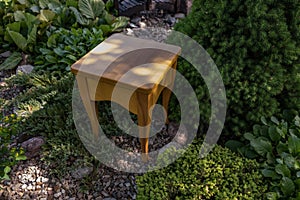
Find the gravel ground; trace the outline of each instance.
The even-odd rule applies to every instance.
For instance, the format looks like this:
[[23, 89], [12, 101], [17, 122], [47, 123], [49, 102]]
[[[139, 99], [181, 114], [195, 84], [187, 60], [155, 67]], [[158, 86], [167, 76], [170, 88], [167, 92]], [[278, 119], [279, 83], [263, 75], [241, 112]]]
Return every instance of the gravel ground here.
[[[133, 174], [117, 171], [100, 164], [100, 166], [81, 166], [71, 172], [66, 172], [65, 177], [56, 177], [50, 174], [50, 172], [41, 160], [40, 155], [25, 161], [20, 161], [12, 170], [10, 174], [11, 180], [0, 182], [0, 199], [40, 199], [38, 200], [65, 199], [71, 200], [80, 199], [110, 200], [119, 199], [136, 199], [137, 189], [135, 178], [137, 174]], [[155, 40], [160, 42], [163, 41], [170, 32], [172, 24], [175, 18], [169, 18], [169, 22], [166, 18], [150, 18], [152, 19], [138, 18], [134, 20], [132, 27], [124, 30], [124, 34], [142, 38]], [[168, 131], [163, 130], [150, 140], [150, 150], [160, 149], [172, 140], [177, 132], [177, 126], [170, 123]], [[4, 79], [15, 72], [0, 72], [0, 98], [8, 100], [15, 97], [22, 89], [17, 86], [10, 88], [6, 86]], [[134, 151], [139, 151], [140, 147], [139, 140], [121, 136], [110, 138], [120, 147], [127, 149], [131, 148]], [[93, 176], [92, 181], [85, 177]], [[180, 146], [180, 141], [176, 140]], [[86, 179], [86, 182], [82, 181]]]

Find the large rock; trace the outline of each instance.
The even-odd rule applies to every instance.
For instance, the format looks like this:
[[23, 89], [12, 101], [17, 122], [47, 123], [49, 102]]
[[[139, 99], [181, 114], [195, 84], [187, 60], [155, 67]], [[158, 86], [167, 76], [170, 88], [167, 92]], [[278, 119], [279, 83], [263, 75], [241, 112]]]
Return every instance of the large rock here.
[[38, 136], [40, 137], [35, 137], [27, 140], [23, 142], [22, 141], [21, 147], [25, 149], [25, 154], [27, 157], [28, 158], [32, 158], [38, 155], [41, 148], [41, 147], [45, 142], [43, 138], [44, 137]]

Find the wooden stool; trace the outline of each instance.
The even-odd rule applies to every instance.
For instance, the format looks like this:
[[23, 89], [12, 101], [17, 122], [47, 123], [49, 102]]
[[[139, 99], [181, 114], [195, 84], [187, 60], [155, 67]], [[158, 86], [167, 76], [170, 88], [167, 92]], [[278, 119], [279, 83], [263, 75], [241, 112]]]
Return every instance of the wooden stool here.
[[[162, 104], [166, 111], [168, 110], [168, 104], [175, 77], [175, 72], [178, 56], [181, 50], [180, 47], [169, 45], [148, 40], [131, 37], [120, 34], [114, 34], [108, 38], [79, 60], [71, 67], [72, 72], [76, 75], [79, 91], [84, 105], [91, 122], [92, 130], [95, 137], [98, 137], [99, 131], [99, 126], [97, 110], [95, 101], [113, 101], [121, 105], [133, 113], [137, 114], [139, 129], [139, 133], [144, 162], [148, 159], [148, 142], [151, 119], [151, 113], [149, 110], [151, 106], [155, 105], [162, 92]], [[113, 93], [114, 89], [118, 93]]]

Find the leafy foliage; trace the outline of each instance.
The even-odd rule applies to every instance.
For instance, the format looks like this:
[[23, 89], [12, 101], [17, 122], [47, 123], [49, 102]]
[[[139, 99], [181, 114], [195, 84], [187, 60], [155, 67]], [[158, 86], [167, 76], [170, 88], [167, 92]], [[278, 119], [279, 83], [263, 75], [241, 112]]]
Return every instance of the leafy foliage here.
[[13, 114], [9, 116], [3, 117], [1, 112], [0, 114], [0, 180], [5, 179], [9, 179], [9, 172], [11, 171], [11, 167], [15, 165], [19, 160], [23, 160], [27, 159], [22, 148], [14, 147], [10, 146], [12, 142], [12, 137], [16, 135], [18, 130], [17, 129], [18, 125], [17, 125], [20, 118]]
[[199, 151], [202, 144], [198, 141], [191, 145], [182, 157], [167, 167], [156, 171], [146, 173], [146, 174], [137, 177], [138, 191], [137, 199], [143, 200], [144, 199], [230, 199], [263, 199], [266, 191], [267, 187], [258, 169], [258, 163], [254, 161], [239, 157], [228, 149], [217, 146], [214, 149], [208, 156], [202, 159], [199, 158]]
[[[69, 69], [70, 64], [83, 55], [82, 52], [86, 52], [99, 43], [107, 36], [113, 32], [119, 31], [128, 24], [128, 18], [124, 17], [116, 17], [109, 13], [106, 8], [111, 10], [109, 6], [112, 2], [108, 1], [105, 5], [102, 0], [78, 0], [60, 1], [56, 0], [26, 1], [21, 1], [9, 0], [5, 3], [0, 1], [0, 18], [4, 19], [0, 23], [0, 45], [5, 48], [16, 47], [20, 50], [31, 55], [34, 61], [40, 64], [39, 69], [44, 69], [49, 66], [49, 71]], [[59, 42], [63, 39], [69, 40], [62, 46], [54, 46], [53, 42], [59, 37]], [[41, 54], [44, 56], [44, 59], [40, 56], [37, 61], [34, 59]], [[63, 34], [67, 34], [70, 38], [63, 38]], [[66, 56], [66, 59], [58, 60], [60, 58]], [[76, 35], [76, 41], [73, 40]], [[51, 52], [49, 56], [46, 53]], [[68, 45], [67, 49], [63, 48]], [[71, 54], [75, 52], [75, 56]], [[44, 62], [41, 67], [42, 60]], [[48, 51], [44, 48], [49, 48]], [[79, 47], [75, 48], [77, 44]], [[74, 42], [74, 44], [69, 43]], [[88, 44], [83, 43], [88, 42]]]
[[[299, 26], [300, 22], [300, 5], [299, 1], [276, 1], [272, 0], [264, 1], [230, 1], [226, 0], [216, 1], [200, 0], [193, 3], [192, 12], [184, 19], [175, 26], [175, 29], [184, 33], [191, 37], [204, 47], [214, 60], [222, 76], [226, 89], [228, 108], [225, 130], [228, 133], [233, 133], [239, 137], [244, 130], [249, 130], [254, 123], [259, 121], [261, 116], [270, 117], [281, 110], [286, 109], [293, 109], [298, 110], [300, 107], [300, 100], [299, 96], [300, 92], [300, 48]], [[202, 116], [203, 128], [207, 124], [210, 116], [209, 95], [204, 82], [190, 64], [184, 61], [180, 61], [178, 66], [179, 70], [190, 82], [194, 88], [201, 103], [200, 108]], [[176, 108], [175, 102], [171, 108]]]
[[293, 120], [289, 122], [283, 120], [279, 121], [276, 117], [271, 117], [271, 122], [267, 122], [266, 119], [262, 118], [263, 125], [256, 125], [253, 129], [253, 133], [246, 133], [244, 136], [250, 143], [251, 148], [258, 154], [258, 158], [262, 164], [263, 169], [262, 172], [265, 177], [269, 178], [272, 183], [270, 188], [272, 192], [268, 193], [269, 199], [299, 199], [300, 197], [300, 123], [300, 119], [297, 115]]

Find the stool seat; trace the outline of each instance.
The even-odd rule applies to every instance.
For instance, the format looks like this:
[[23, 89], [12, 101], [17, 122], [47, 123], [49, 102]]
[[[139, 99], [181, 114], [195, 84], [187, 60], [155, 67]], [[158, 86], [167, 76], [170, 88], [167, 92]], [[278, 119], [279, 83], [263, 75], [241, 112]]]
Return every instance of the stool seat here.
[[154, 41], [136, 38], [119, 34], [114, 34], [108, 38], [97, 46], [78, 61], [72, 65], [71, 70], [76, 76], [78, 87], [82, 100], [91, 122], [93, 134], [97, 137], [99, 133], [99, 125], [96, 105], [95, 101], [105, 101], [103, 100], [113, 101], [121, 105], [129, 111], [137, 115], [138, 118], [139, 132], [143, 156], [143, 160], [148, 160], [148, 141], [151, 119], [150, 109], [156, 102], [162, 92], [162, 104], [167, 112], [172, 87], [174, 83], [177, 59], [181, 49], [177, 46], [160, 43]]

